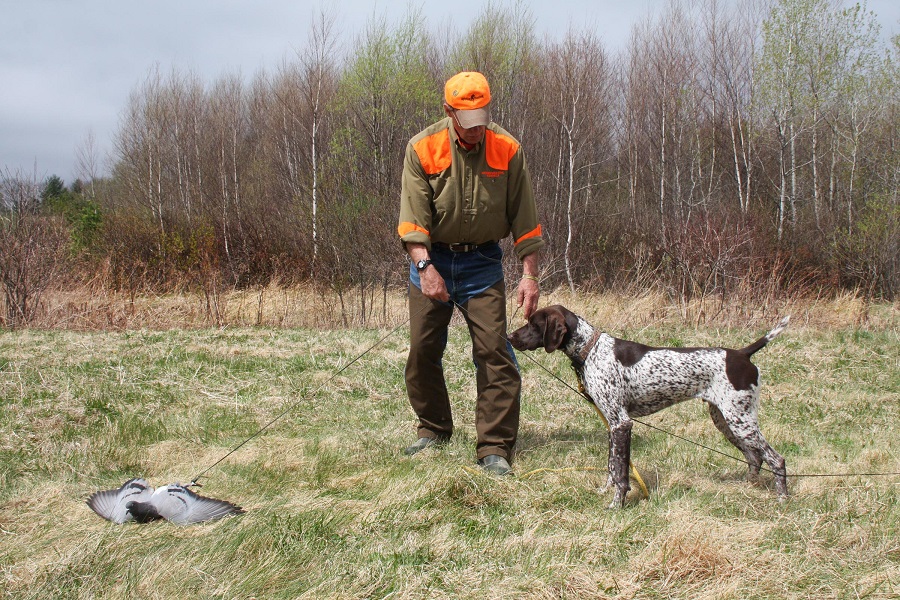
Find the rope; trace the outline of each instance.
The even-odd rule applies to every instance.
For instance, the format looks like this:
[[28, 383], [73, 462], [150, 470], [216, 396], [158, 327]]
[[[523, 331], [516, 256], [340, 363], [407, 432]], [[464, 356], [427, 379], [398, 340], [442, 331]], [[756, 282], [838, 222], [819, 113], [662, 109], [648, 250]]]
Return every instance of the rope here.
[[[642, 421], [638, 419], [631, 419], [644, 426], [711, 452], [715, 453], [743, 464], [749, 466], [749, 463], [745, 460], [714, 448], [705, 445], [667, 430]], [[872, 477], [881, 477], [900, 476], [900, 472], [873, 472], [869, 473], [860, 472], [856, 473], [803, 473], [795, 474], [787, 473], [786, 476], [790, 478], [821, 478], [836, 477], [834, 478], [859, 476]], [[775, 473], [765, 465], [760, 465], [760, 471], [769, 473], [774, 475]]]
[[[259, 436], [299, 405], [303, 397], [290, 404], [280, 413], [193, 478], [187, 487], [202, 487], [199, 481], [207, 473], [251, 441]], [[412, 315], [392, 329], [364, 351], [334, 373], [314, 391], [313, 396], [354, 364], [367, 355], [385, 340], [390, 337], [409, 322], [416, 315]], [[747, 461], [729, 454], [694, 441], [664, 429], [634, 418], [632, 420], [644, 426], [706, 450], [749, 466]], [[879, 477], [900, 476], [900, 472], [884, 472], [880, 473], [792, 474], [788, 477], [797, 478], [852, 477], [856, 476]], [[526, 353], [521, 353], [527, 358], [561, 384], [582, 396], [586, 396], [583, 390], [578, 390], [563, 380], [533, 357]], [[541, 472], [589, 471], [604, 469], [592, 467], [574, 467], [570, 468], [554, 469], [542, 468], [531, 471], [521, 476], [522, 479]], [[491, 332], [505, 340], [506, 336], [487, 327], [472, 315], [460, 304], [452, 300], [452, 304], [466, 314], [468, 318], [484, 330]], [[629, 460], [632, 475], [646, 497], [650, 497], [649, 490], [634, 464]], [[601, 418], [604, 424], [609, 429], [608, 421], [592, 400], [591, 405]], [[774, 474], [771, 470], [761, 465], [760, 470]], [[519, 312], [517, 307], [513, 317]], [[425, 305], [420, 311], [425, 310]]]
[[[199, 479], [246, 444], [260, 435], [275, 423], [297, 407], [304, 398], [302, 397], [292, 403], [285, 409], [262, 427], [228, 452], [212, 464], [191, 480], [187, 487], [203, 487], [198, 482]], [[392, 335], [411, 320], [413, 315], [395, 327], [379, 339], [372, 345], [334, 373], [316, 389], [313, 395], [315, 395], [338, 376], [373, 350], [385, 340]], [[422, 312], [424, 307], [418, 312]]]

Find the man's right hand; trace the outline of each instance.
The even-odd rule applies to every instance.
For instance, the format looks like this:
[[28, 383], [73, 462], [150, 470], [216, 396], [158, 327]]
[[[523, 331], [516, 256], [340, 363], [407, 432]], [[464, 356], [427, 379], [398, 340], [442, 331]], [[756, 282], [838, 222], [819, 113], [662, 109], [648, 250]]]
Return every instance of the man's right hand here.
[[444, 302], [448, 302], [450, 298], [446, 286], [444, 279], [433, 265], [428, 265], [425, 270], [419, 273], [422, 294], [428, 298]]
[[[421, 290], [424, 296], [430, 299], [448, 302], [450, 298], [447, 290], [445, 281], [433, 265], [428, 265], [425, 270], [419, 272]], [[428, 251], [425, 245], [420, 243], [406, 243], [407, 252], [414, 263], [429, 258]]]

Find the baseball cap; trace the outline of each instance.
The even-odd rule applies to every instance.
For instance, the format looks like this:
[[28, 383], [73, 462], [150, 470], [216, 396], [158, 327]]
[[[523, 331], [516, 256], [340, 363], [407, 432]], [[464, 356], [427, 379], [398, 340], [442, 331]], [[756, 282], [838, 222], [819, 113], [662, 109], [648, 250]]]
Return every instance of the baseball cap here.
[[456, 116], [460, 126], [467, 129], [472, 127], [489, 125], [490, 119], [490, 110], [489, 105], [491, 98], [489, 86], [485, 76], [478, 72], [460, 72], [449, 79], [445, 86], [445, 100], [448, 105], [457, 110]]

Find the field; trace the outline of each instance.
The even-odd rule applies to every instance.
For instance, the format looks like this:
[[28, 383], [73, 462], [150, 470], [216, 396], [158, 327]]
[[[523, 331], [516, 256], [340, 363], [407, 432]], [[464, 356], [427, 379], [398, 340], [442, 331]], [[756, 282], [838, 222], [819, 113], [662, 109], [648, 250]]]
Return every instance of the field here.
[[[751, 485], [741, 463], [640, 424], [635, 425], [632, 459], [652, 488], [649, 500], [633, 495], [624, 511], [610, 511], [604, 492], [607, 433], [586, 403], [533, 361], [572, 385], [575, 377], [561, 356], [538, 353], [520, 357], [524, 380], [523, 414], [514, 477], [494, 478], [474, 469], [474, 376], [465, 329], [454, 326], [445, 362], [458, 430], [449, 446], [406, 458], [399, 451], [416, 436], [402, 378], [408, 340], [406, 328], [346, 329], [233, 325], [215, 328], [88, 330], [37, 329], [0, 332], [0, 596], [14, 598], [889, 598], [900, 597], [900, 440], [900, 340], [897, 305], [864, 306], [850, 300], [761, 308], [696, 325], [695, 318], [648, 300], [561, 299], [612, 334], [656, 345], [745, 345], [769, 329], [784, 311], [795, 317], [787, 331], [754, 358], [763, 373], [761, 425], [770, 443], [787, 458], [791, 499], [778, 503], [769, 473]], [[141, 474], [155, 484], [190, 480], [202, 472], [203, 495], [231, 500], [247, 509], [245, 515], [196, 526], [111, 524], [94, 515], [83, 502], [92, 491], [115, 487]], [[701, 402], [695, 400], [641, 420], [734, 457], [739, 455], [715, 430]], [[268, 429], [213, 467], [224, 455], [281, 414]]]

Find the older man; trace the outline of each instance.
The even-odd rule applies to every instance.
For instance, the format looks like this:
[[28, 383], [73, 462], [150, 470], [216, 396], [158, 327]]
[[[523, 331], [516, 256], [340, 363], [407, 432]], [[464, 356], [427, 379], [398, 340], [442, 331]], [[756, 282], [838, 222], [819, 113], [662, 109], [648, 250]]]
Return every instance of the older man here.
[[515, 251], [524, 266], [516, 297], [526, 319], [536, 309], [539, 297], [538, 258], [543, 242], [527, 165], [519, 142], [490, 119], [491, 94], [487, 80], [480, 72], [460, 72], [446, 81], [443, 107], [447, 117], [425, 129], [410, 140], [405, 154], [398, 232], [411, 260], [409, 294], [411, 345], [405, 373], [408, 396], [418, 420], [418, 440], [404, 451], [409, 455], [447, 442], [453, 431], [451, 407], [443, 372], [442, 360], [454, 305], [460, 306], [472, 339], [478, 395], [475, 414], [477, 463], [488, 471], [500, 475], [508, 474], [519, 427], [521, 381], [512, 348], [506, 341], [505, 285], [499, 241], [512, 233]]

